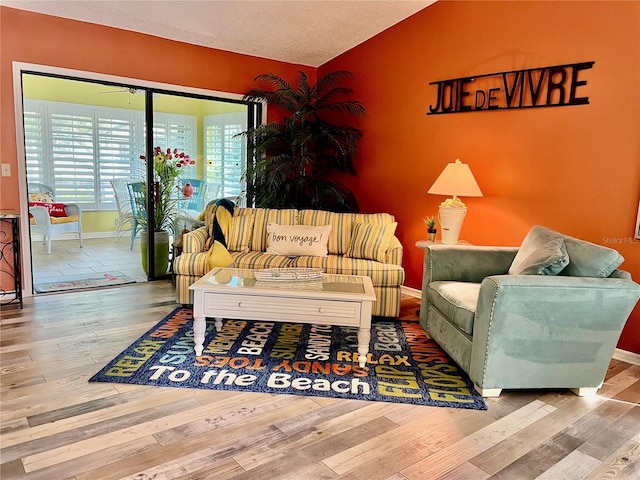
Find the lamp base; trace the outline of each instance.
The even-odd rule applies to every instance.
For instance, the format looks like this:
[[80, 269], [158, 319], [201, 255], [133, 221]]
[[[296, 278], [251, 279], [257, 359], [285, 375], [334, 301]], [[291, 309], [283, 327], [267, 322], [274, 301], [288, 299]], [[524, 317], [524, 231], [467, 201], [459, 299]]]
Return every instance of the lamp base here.
[[442, 231], [442, 244], [457, 244], [458, 242], [460, 230], [465, 216], [467, 212], [467, 208], [451, 208], [439, 207], [439, 220]]

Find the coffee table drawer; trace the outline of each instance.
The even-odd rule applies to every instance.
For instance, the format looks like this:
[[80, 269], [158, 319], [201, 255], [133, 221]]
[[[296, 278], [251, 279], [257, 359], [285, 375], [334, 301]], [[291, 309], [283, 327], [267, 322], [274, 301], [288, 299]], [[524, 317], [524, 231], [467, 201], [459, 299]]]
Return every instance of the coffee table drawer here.
[[273, 296], [261, 296], [226, 294], [206, 292], [204, 296], [204, 315], [208, 317], [235, 318], [254, 320], [290, 321], [309, 323], [328, 323], [336, 325], [358, 325], [361, 312], [361, 303], [353, 301], [293, 298]]

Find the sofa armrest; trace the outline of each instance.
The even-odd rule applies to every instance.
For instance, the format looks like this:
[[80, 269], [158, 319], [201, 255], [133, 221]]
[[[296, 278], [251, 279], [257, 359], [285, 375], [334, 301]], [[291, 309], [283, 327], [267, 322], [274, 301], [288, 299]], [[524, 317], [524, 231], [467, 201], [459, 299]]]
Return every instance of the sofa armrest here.
[[207, 239], [209, 238], [209, 234], [206, 226], [184, 234], [183, 237], [183, 253], [198, 253], [204, 251]]
[[401, 243], [397, 237], [393, 236], [389, 247], [386, 254], [386, 258], [385, 263], [390, 264], [396, 265], [402, 267], [403, 251], [403, 247]]
[[597, 387], [603, 379], [625, 323], [640, 297], [640, 286], [631, 280], [611, 278], [523, 275], [498, 275], [486, 278], [481, 284], [473, 331], [473, 342], [469, 375], [474, 382], [484, 388], [519, 387], [519, 381], [522, 388]]
[[433, 281], [459, 281], [480, 283], [486, 276], [506, 274], [518, 250], [518, 247], [495, 247], [464, 245], [454, 245], [434, 244], [426, 247], [424, 259], [424, 271], [423, 286]]

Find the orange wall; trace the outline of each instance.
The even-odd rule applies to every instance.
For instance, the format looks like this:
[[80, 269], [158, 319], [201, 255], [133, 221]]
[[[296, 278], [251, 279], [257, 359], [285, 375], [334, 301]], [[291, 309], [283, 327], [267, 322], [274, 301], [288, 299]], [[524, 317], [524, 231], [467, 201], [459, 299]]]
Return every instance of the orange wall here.
[[[469, 164], [485, 196], [464, 199], [469, 209], [460, 237], [478, 245], [519, 245], [532, 224], [541, 224], [574, 236], [618, 249], [626, 259], [622, 268], [630, 271], [636, 281], [640, 280], [640, 241], [633, 239], [640, 189], [640, 2], [467, 2], [442, 0], [322, 66], [318, 74], [340, 68], [352, 71], [355, 97], [363, 102], [369, 114], [357, 124], [365, 131], [357, 161], [358, 176], [345, 178], [354, 191], [363, 211], [390, 211], [399, 220], [398, 234], [405, 248], [406, 285], [420, 289], [423, 252], [413, 245], [427, 236], [421, 217], [435, 214], [443, 197], [425, 194], [444, 166], [458, 158]], [[588, 82], [581, 92], [590, 98], [590, 105], [539, 109], [491, 111], [426, 116], [429, 105], [435, 103], [436, 89], [430, 82], [464, 76], [595, 60], [595, 66], [580, 76]], [[640, 353], [640, 307], [636, 307], [623, 333], [619, 348]]]
[[18, 196], [15, 129], [12, 69], [12, 61], [47, 65], [206, 89], [242, 94], [255, 86], [253, 79], [261, 73], [272, 72], [287, 78], [294, 78], [299, 70], [305, 70], [313, 82], [317, 71], [313, 68], [191, 45], [133, 32], [33, 13], [5, 7], [0, 7], [0, 142], [0, 157], [2, 162], [11, 164], [13, 177], [0, 177], [0, 204], [2, 208], [19, 208]]
[[[287, 78], [294, 78], [299, 70], [304, 70], [314, 82], [317, 69], [308, 67], [196, 46], [147, 35], [8, 8], [0, 7], [0, 161], [11, 165], [12, 177], [0, 177], [0, 208], [19, 210], [19, 195], [18, 178], [12, 63], [14, 61], [59, 67], [212, 90], [242, 94], [255, 86], [253, 79], [261, 73], [272, 72]], [[2, 274], [0, 284], [11, 291], [14, 284], [7, 285], [8, 277]]]
[[[480, 245], [518, 245], [532, 224], [541, 224], [603, 245], [607, 239], [631, 239], [640, 195], [640, 121], [637, 113], [640, 102], [640, 2], [451, 2], [442, 0], [321, 67], [320, 73], [344, 67], [352, 72], [356, 97], [366, 105], [369, 114], [357, 124], [366, 132], [357, 161], [358, 177], [346, 179], [355, 192], [363, 211], [390, 211], [399, 221], [398, 235], [404, 244], [408, 286], [420, 288], [423, 252], [413, 245], [426, 236], [422, 216], [435, 214], [441, 198], [425, 193], [447, 162], [460, 158], [471, 166], [485, 197], [465, 199], [469, 209], [461, 237]], [[11, 61], [36, 63], [244, 94], [253, 85], [253, 77], [268, 70], [292, 80], [301, 67], [314, 79], [314, 69], [175, 42], [141, 34], [0, 7], [0, 162], [11, 164], [14, 177], [0, 179], [0, 205], [4, 208], [18, 208], [17, 172]], [[589, 106], [428, 116], [424, 115], [436, 94], [429, 82], [466, 75], [593, 60], [597, 63], [587, 73]], [[618, 347], [640, 354], [640, 306], [635, 309]], [[623, 267], [640, 280], [640, 243], [614, 245], [626, 258]]]

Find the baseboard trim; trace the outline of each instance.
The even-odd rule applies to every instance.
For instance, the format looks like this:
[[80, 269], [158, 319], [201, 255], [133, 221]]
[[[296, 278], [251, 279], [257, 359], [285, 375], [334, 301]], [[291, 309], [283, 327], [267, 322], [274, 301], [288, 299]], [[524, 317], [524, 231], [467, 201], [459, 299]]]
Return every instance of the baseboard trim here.
[[[614, 359], [628, 363], [633, 365], [640, 366], [640, 354], [616, 348], [613, 355]], [[403, 285], [401, 288], [401, 294], [414, 298], [421, 298], [421, 290]]]
[[413, 298], [421, 298], [421, 290], [410, 287], [404, 286], [405, 285], [401, 286], [401, 294], [409, 296]]
[[[113, 238], [115, 242], [116, 234], [115, 230], [110, 232], [95, 232], [83, 233], [83, 239]], [[67, 233], [56, 235], [53, 240], [78, 240], [78, 237], [76, 233], [67, 232]], [[42, 241], [42, 234], [34, 234], [31, 239], [38, 241]], [[131, 235], [128, 233], [124, 233], [121, 238], [127, 237], [130, 240]]]
[[613, 355], [614, 359], [628, 363], [633, 365], [640, 366], [640, 354], [616, 348]]

